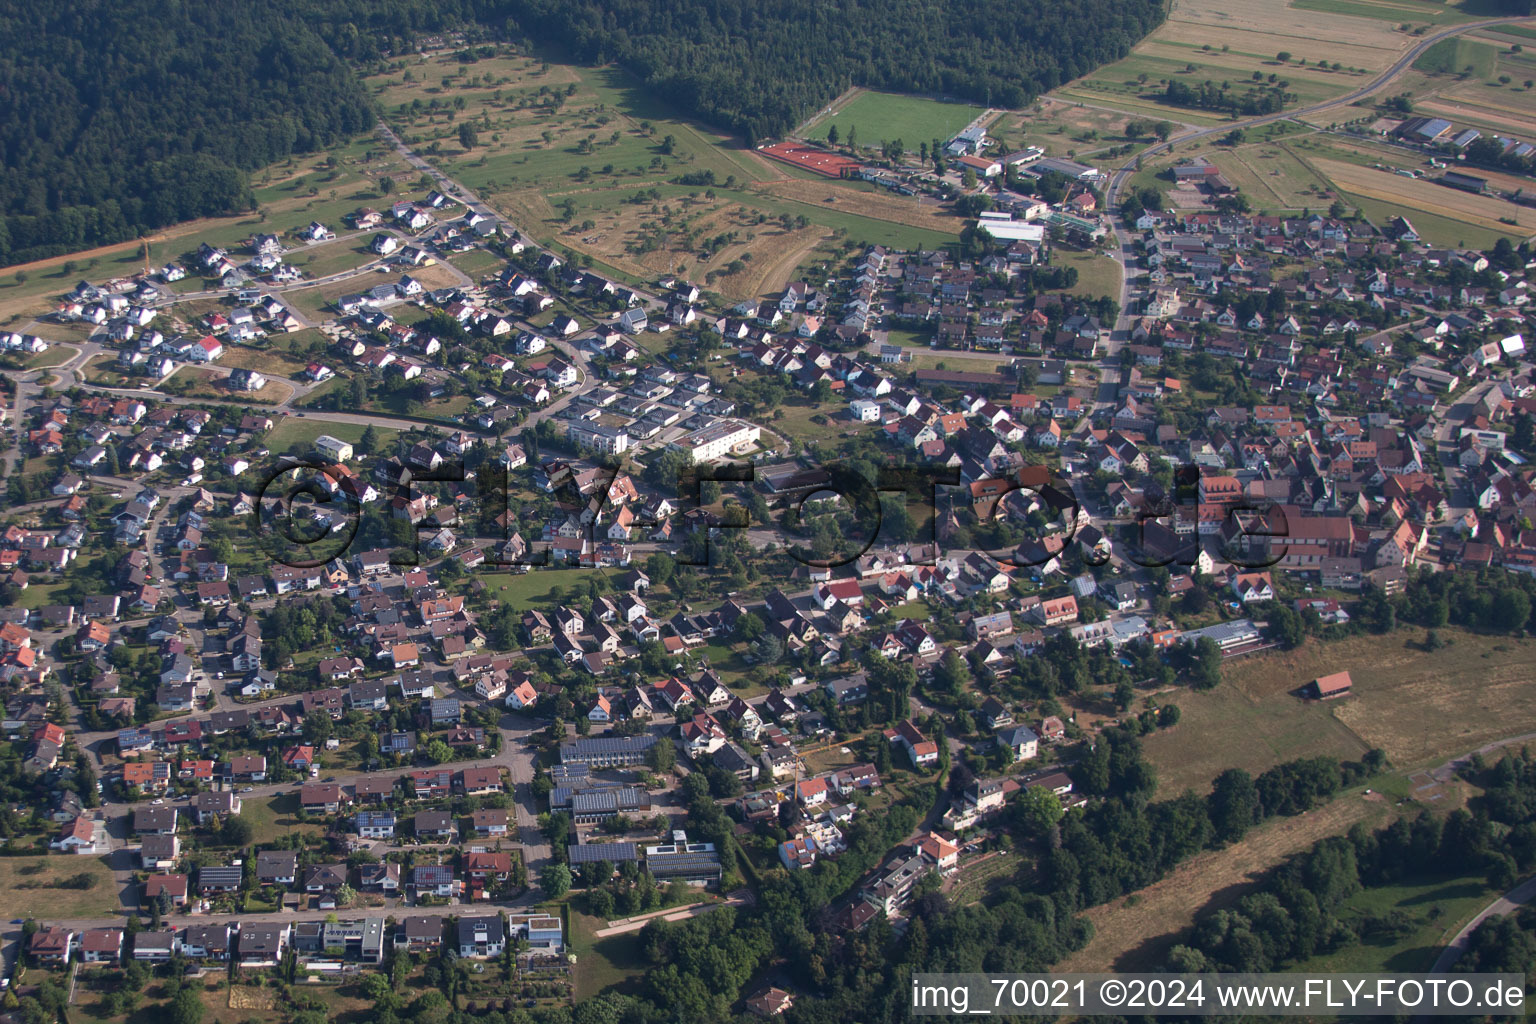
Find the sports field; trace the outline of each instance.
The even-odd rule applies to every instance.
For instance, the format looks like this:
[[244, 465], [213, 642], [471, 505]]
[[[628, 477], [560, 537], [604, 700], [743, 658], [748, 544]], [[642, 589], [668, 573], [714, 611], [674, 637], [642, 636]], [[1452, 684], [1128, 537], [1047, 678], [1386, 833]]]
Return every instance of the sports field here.
[[835, 105], [831, 113], [814, 119], [804, 137], [825, 141], [832, 126], [837, 128], [841, 143], [846, 145], [851, 131], [855, 132], [858, 145], [878, 147], [882, 141], [902, 140], [907, 150], [916, 152], [920, 142], [947, 141], [985, 111], [980, 106], [921, 97], [864, 90], [859, 90], [850, 99]]

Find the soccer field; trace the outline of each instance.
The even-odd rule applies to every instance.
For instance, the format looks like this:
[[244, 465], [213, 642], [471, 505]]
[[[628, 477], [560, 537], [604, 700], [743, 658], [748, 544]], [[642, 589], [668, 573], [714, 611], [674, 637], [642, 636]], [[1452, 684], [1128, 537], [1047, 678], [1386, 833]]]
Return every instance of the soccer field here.
[[884, 141], [902, 140], [907, 150], [915, 151], [921, 142], [934, 140], [946, 141], [983, 112], [979, 106], [948, 102], [922, 97], [867, 91], [862, 91], [825, 117], [815, 121], [806, 134], [809, 138], [826, 140], [830, 128], [836, 125], [840, 142], [846, 144], [850, 130], [856, 130], [857, 143], [862, 146], [877, 146]]

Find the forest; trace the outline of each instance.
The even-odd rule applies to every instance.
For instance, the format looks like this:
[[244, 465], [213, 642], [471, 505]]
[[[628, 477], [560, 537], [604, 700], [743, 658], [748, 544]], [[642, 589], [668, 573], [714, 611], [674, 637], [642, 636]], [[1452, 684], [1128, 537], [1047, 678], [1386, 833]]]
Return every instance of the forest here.
[[550, 0], [277, 0], [267, 4], [168, 5], [147, 0], [41, 0], [0, 11], [0, 99], [7, 110], [0, 132], [0, 266], [132, 239], [179, 221], [246, 211], [255, 207], [247, 172], [287, 157], [323, 149], [371, 128], [375, 115], [354, 66], [375, 62], [449, 28], [562, 47], [584, 61], [618, 63], [679, 108], [754, 140], [786, 131], [851, 85], [940, 95], [1016, 108], [1044, 92], [1123, 55], [1164, 17], [1159, 0], [963, 1], [851, 0], [832, 6], [797, 0], [710, 2], [687, 0], [555, 3]]
[[749, 143], [783, 133], [850, 86], [947, 96], [999, 107], [1019, 108], [1045, 92], [1122, 56], [1164, 18], [1158, 0], [1075, 0], [1070, 4], [1041, 0], [845, 0], [831, 5], [804, 0], [558, 0], [508, 0], [508, 14], [534, 39], [569, 46], [581, 60], [620, 63], [671, 103], [744, 136]]
[[372, 125], [372, 112], [357, 77], [316, 32], [278, 6], [167, 5], [146, 0], [43, 0], [8, 6], [0, 17], [0, 91], [8, 115], [0, 121], [0, 215], [0, 263], [16, 263], [130, 238], [178, 221], [251, 209], [253, 201], [246, 172], [288, 156], [326, 147]]

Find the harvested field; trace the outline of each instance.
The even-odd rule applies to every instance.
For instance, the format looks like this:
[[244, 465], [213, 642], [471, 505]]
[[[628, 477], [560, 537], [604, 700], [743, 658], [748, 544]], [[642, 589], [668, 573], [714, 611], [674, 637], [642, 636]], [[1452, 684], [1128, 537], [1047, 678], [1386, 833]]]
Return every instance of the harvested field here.
[[[1408, 34], [1397, 31], [1396, 24], [1407, 21], [1428, 22], [1435, 13], [1447, 14], [1447, 5], [1403, 0], [1402, 10], [1390, 15], [1386, 8], [1394, 5], [1367, 0], [1342, 4], [1361, 9], [1342, 12], [1330, 9], [1337, 0], [1293, 0], [1285, 5], [1293, 12], [1323, 10], [1332, 15], [1325, 20], [1296, 13], [1279, 18], [1274, 4], [1268, 0], [1174, 0], [1168, 24], [1188, 23], [1205, 26], [1211, 30], [1259, 33], [1303, 42], [1307, 46], [1293, 51], [1309, 59], [1336, 59], [1323, 48], [1341, 45], [1402, 51], [1412, 43]], [[1254, 52], [1266, 52], [1269, 47], [1259, 47]], [[1312, 4], [1331, 5], [1319, 9]]]
[[[1456, 191], [1428, 180], [1407, 178], [1390, 172], [1334, 160], [1312, 158], [1314, 166], [1342, 190], [1370, 198], [1379, 199], [1520, 238], [1536, 233], [1536, 210], [1493, 198]], [[1500, 224], [1501, 216], [1516, 220], [1516, 225]]]
[[1342, 834], [1360, 822], [1379, 828], [1396, 815], [1386, 800], [1351, 792], [1318, 809], [1296, 817], [1273, 819], [1252, 830], [1243, 840], [1224, 849], [1204, 852], [1185, 862], [1164, 879], [1135, 894], [1087, 911], [1084, 915], [1094, 924], [1094, 937], [1086, 947], [1052, 968], [1064, 972], [1099, 972], [1159, 969], [1167, 952], [1198, 917], [1236, 902], [1263, 872], [1324, 837]]
[[947, 233], [957, 233], [961, 225], [959, 220], [930, 202], [920, 203], [911, 197], [899, 197], [883, 192], [865, 192], [827, 182], [808, 180], [789, 179], [760, 186], [761, 190], [771, 195], [803, 203], [828, 205], [844, 213]]

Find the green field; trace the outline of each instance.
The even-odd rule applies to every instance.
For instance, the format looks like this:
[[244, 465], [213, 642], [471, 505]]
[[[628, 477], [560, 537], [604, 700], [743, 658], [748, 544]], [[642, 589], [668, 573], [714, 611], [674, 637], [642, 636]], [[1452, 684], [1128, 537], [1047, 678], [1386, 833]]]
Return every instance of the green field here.
[[947, 141], [984, 111], [980, 106], [947, 102], [923, 97], [870, 91], [862, 91], [832, 114], [816, 122], [807, 132], [808, 139], [825, 140], [833, 125], [837, 128], [842, 143], [847, 144], [850, 131], [855, 131], [858, 144], [863, 147], [877, 146], [884, 141], [902, 140], [909, 151], [916, 150], [920, 142], [935, 140]]
[[1485, 77], [1493, 74], [1498, 55], [1496, 48], [1490, 44], [1471, 41], [1463, 38], [1450, 38], [1435, 44], [1414, 62], [1413, 67], [1418, 70], [1434, 74], [1460, 74], [1469, 69], [1474, 76]]
[[1422, 239], [1431, 244], [1450, 247], [1491, 248], [1499, 238], [1507, 236], [1517, 241], [1522, 237], [1517, 228], [1502, 232], [1429, 213], [1418, 209], [1340, 191], [1340, 195], [1345, 202], [1360, 209], [1365, 216], [1378, 226], [1385, 225], [1394, 215], [1409, 218]]
[[595, 575], [606, 575], [609, 570], [584, 568], [535, 568], [524, 574], [505, 572], [480, 573], [477, 577], [485, 584], [489, 596], [519, 609], [540, 605], [548, 602], [552, 593], [559, 587], [566, 593], [578, 588], [584, 593], [587, 580]]
[[1121, 270], [1118, 262], [1096, 251], [1080, 251], [1058, 246], [1051, 251], [1052, 265], [1076, 267], [1078, 271], [1078, 282], [1068, 293], [1091, 298], [1106, 296], [1119, 301], [1121, 281]]
[[243, 800], [240, 817], [252, 825], [254, 843], [259, 846], [297, 830], [302, 830], [311, 835], [317, 834], [322, 830], [318, 824], [301, 824], [295, 816], [300, 808], [296, 782], [295, 788], [279, 796]]
[[[266, 445], [275, 452], [285, 451], [295, 444], [308, 447], [323, 433], [354, 444], [360, 441], [367, 427], [357, 423], [329, 422], [321, 419], [303, 418], [288, 416], [277, 421], [273, 429], [265, 438]], [[400, 432], [396, 427], [374, 426], [381, 447], [393, 442]]]
[[624, 986], [626, 982], [645, 973], [646, 963], [641, 948], [639, 930], [598, 939], [595, 931], [607, 923], [569, 907], [570, 932], [570, 950], [579, 957], [575, 986], [577, 999], [586, 999], [606, 989]]

